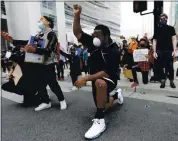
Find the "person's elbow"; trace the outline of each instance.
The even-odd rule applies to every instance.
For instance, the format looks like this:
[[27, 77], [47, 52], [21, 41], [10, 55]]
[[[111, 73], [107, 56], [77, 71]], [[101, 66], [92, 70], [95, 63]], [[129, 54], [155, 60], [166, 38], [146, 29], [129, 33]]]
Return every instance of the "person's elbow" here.
[[78, 40], [80, 39], [82, 35], [82, 31], [79, 31], [73, 30], [73, 32], [75, 36]]

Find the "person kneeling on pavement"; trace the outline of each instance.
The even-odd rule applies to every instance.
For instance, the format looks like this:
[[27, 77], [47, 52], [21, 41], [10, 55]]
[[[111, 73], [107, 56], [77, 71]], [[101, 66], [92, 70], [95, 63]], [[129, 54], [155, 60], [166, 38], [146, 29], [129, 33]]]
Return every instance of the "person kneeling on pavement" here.
[[120, 88], [114, 95], [110, 97], [109, 93], [115, 89], [117, 85], [117, 74], [118, 68], [120, 61], [119, 62], [120, 54], [119, 49], [117, 44], [113, 42], [110, 36], [110, 31], [108, 27], [103, 25], [99, 25], [95, 27], [94, 31], [93, 36], [87, 34], [82, 31], [80, 23], [81, 6], [77, 5], [74, 5], [74, 17], [73, 30], [74, 34], [78, 40], [80, 42], [88, 47], [88, 52], [90, 53], [89, 64], [93, 64], [90, 67], [90, 75], [85, 76], [76, 81], [75, 84], [79, 88], [85, 85], [87, 81], [92, 81], [92, 91], [95, 104], [97, 109], [95, 117], [93, 120], [93, 124], [89, 130], [85, 133], [85, 138], [88, 139], [93, 139], [99, 136], [104, 132], [106, 128], [105, 119], [104, 117], [106, 108], [111, 107], [114, 100], [118, 100], [118, 103], [122, 104], [123, 103], [123, 99]]
[[[150, 64], [151, 56], [150, 51], [149, 54], [146, 56], [144, 57], [148, 58], [148, 61], [146, 61], [138, 62], [137, 65], [133, 66], [132, 67], [132, 75], [133, 73], [134, 83], [130, 86], [132, 87], [136, 87], [139, 83], [137, 77], [137, 71], [140, 72], [141, 72], [142, 76], [143, 85], [144, 84], [148, 84], [148, 76], [150, 68]], [[148, 47], [147, 40], [144, 38], [142, 38], [139, 43], [139, 45], [138, 49], [148, 49]]]

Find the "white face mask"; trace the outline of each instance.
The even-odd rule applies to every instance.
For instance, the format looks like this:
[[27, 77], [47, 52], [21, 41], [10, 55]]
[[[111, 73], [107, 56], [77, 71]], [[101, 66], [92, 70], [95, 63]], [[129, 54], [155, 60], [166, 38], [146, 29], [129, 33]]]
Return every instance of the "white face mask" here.
[[94, 46], [99, 47], [101, 44], [100, 38], [99, 40], [96, 36], [93, 40], [93, 42]]

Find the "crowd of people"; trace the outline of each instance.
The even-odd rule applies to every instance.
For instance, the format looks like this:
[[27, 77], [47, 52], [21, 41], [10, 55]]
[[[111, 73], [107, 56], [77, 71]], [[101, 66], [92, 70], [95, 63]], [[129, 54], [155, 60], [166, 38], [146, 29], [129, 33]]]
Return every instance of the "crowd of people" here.
[[[104, 25], [97, 25], [94, 29], [94, 33], [91, 35], [86, 34], [82, 29], [80, 23], [80, 16], [82, 9], [80, 5], [74, 5], [74, 13], [73, 32], [75, 36], [81, 44], [79, 45], [68, 43], [69, 51], [67, 51], [62, 47], [60, 45], [55, 32], [53, 30], [54, 25], [53, 20], [48, 17], [44, 16], [40, 19], [38, 25], [41, 30], [35, 37], [37, 41], [36, 47], [27, 40], [26, 41], [13, 39], [8, 33], [2, 32], [2, 36], [15, 47], [7, 51], [13, 54], [7, 58], [7, 53], [3, 53], [1, 62], [4, 73], [7, 66], [9, 74], [8, 77], [9, 81], [1, 86], [3, 90], [18, 94], [24, 96], [23, 106], [37, 106], [34, 111], [40, 111], [51, 107], [50, 97], [46, 88], [48, 85], [52, 91], [57, 97], [61, 106], [61, 110], [65, 110], [67, 107], [67, 103], [58, 81], [65, 81], [64, 72], [65, 72], [65, 68], [70, 69], [70, 74], [73, 86], [72, 90], [76, 90], [86, 85], [88, 81], [92, 81], [92, 91], [94, 102], [96, 106], [96, 113], [93, 120], [93, 124], [89, 130], [85, 134], [85, 138], [89, 139], [93, 139], [99, 136], [106, 129], [105, 118], [105, 111], [113, 105], [115, 100], [119, 104], [123, 104], [122, 90], [118, 89], [111, 97], [110, 94], [116, 87], [117, 83], [120, 78], [121, 69], [122, 69], [127, 79], [133, 83], [130, 87], [135, 87], [139, 85], [137, 76], [137, 72], [141, 72], [143, 84], [148, 84], [148, 82], [160, 82], [161, 84], [160, 88], [165, 88], [165, 84], [167, 77], [170, 81], [170, 85], [172, 88], [176, 88], [174, 81], [174, 67], [173, 69], [174, 57], [176, 60], [177, 43], [176, 34], [174, 28], [166, 24], [168, 18], [166, 14], [162, 14], [160, 17], [160, 25], [151, 40], [146, 35], [139, 40], [138, 37], [133, 37], [129, 40], [123, 39], [121, 46], [112, 40], [110, 31], [108, 27]], [[133, 55], [134, 51], [139, 49], [148, 49], [149, 54], [145, 55], [148, 61], [135, 62]], [[15, 76], [13, 74], [18, 65], [21, 69], [22, 75], [19, 79], [17, 85], [14, 80]], [[38, 47], [38, 40], [48, 40], [44, 48]], [[27, 55], [32, 55], [38, 58], [34, 62], [27, 60]], [[152, 69], [153, 74], [149, 81], [149, 73]], [[81, 72], [85, 72], [85, 76], [79, 77]], [[178, 67], [177, 69], [177, 78], [178, 76]]]
[[[139, 40], [138, 39], [133, 37], [129, 43], [127, 43], [127, 40], [123, 40], [123, 47], [121, 53], [121, 65], [123, 66], [123, 70], [131, 71], [130, 72], [131, 75], [127, 75], [128, 79], [132, 82], [133, 81], [134, 82], [131, 86], [131, 87], [135, 87], [139, 85], [136, 72], [141, 72], [143, 84], [148, 84], [149, 80], [149, 72], [153, 72], [151, 74], [150, 82], [160, 82], [161, 84], [160, 88], [165, 88], [165, 84], [167, 79], [169, 79], [171, 88], [176, 88], [175, 84], [174, 83], [174, 62], [177, 62], [178, 58], [178, 50], [177, 52], [178, 44], [178, 35], [176, 35], [175, 30], [172, 26], [168, 26], [166, 22], [168, 18], [166, 14], [162, 14], [160, 17], [160, 25], [153, 37], [153, 38], [149, 39], [145, 36]], [[135, 62], [134, 61], [133, 52], [137, 49], [148, 49], [148, 55], [146, 55], [147, 61]], [[178, 68], [176, 68], [176, 78], [178, 78]]]

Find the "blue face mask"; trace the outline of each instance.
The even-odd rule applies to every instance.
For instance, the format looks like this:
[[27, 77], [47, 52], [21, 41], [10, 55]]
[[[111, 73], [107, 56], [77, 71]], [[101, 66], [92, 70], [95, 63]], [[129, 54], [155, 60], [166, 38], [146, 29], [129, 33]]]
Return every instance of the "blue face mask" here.
[[41, 30], [44, 30], [45, 29], [45, 25], [41, 22], [40, 23], [39, 21], [38, 26]]

